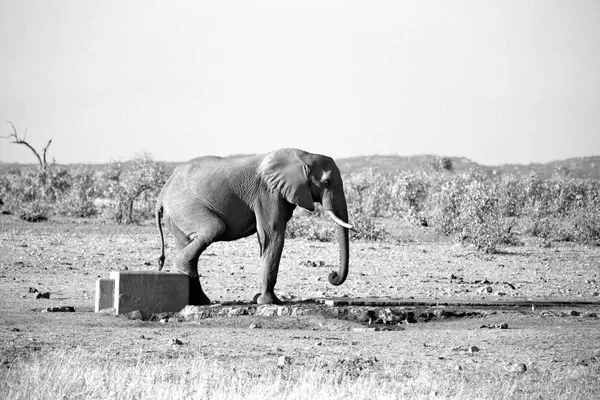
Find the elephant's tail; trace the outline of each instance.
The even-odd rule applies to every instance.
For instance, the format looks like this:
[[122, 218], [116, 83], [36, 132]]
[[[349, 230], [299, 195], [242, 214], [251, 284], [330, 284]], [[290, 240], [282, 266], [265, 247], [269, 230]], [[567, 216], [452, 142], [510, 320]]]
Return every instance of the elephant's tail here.
[[161, 271], [164, 265], [165, 258], [164, 249], [165, 248], [164, 243], [164, 237], [162, 227], [162, 218], [164, 209], [163, 208], [162, 204], [158, 206], [157, 207], [155, 212], [156, 222], [160, 234], [161, 244], [161, 254], [158, 259], [158, 271]]

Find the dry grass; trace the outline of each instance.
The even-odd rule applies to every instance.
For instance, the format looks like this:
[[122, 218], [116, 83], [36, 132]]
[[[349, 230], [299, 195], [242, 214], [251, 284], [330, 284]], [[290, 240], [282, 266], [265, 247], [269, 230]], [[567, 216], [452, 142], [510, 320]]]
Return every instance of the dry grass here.
[[295, 399], [381, 399], [414, 398], [489, 399], [595, 399], [600, 388], [598, 366], [578, 366], [569, 370], [541, 371], [531, 370], [521, 374], [508, 372], [500, 376], [491, 372], [450, 370], [445, 372], [426, 370], [362, 370], [340, 365], [335, 368], [325, 368], [317, 363], [308, 365], [294, 364], [280, 368], [275, 366], [267, 370], [257, 371], [250, 365], [229, 365], [209, 361], [202, 357], [189, 357], [169, 359], [146, 359], [141, 353], [137, 359], [124, 359], [108, 352], [96, 353], [59, 350], [16, 362], [10, 369], [0, 372], [0, 397], [4, 399], [176, 399], [256, 399], [260, 398]]

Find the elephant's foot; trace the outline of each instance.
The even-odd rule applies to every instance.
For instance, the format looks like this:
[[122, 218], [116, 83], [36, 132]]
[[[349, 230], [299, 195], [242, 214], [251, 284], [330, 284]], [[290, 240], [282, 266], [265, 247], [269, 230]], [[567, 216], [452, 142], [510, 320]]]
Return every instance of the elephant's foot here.
[[257, 293], [254, 297], [253, 302], [257, 303], [258, 304], [282, 304], [281, 300], [276, 297], [274, 293], [269, 293], [263, 294]]
[[197, 278], [190, 278], [189, 299], [189, 305], [207, 305], [211, 304], [211, 301], [202, 290], [199, 279]]
[[198, 294], [190, 293], [190, 300], [189, 298], [190, 305], [211, 305], [211, 301], [204, 292]]

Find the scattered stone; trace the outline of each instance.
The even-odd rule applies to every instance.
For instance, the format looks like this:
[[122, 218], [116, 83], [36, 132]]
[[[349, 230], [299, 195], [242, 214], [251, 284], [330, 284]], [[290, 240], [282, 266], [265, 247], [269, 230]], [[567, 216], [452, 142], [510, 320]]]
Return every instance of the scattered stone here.
[[575, 310], [571, 310], [569, 313], [570, 316], [579, 316], [580, 314], [579, 312]]
[[493, 288], [490, 286], [484, 286], [478, 289], [477, 288], [477, 292], [481, 294], [486, 293], [491, 293], [493, 292]]
[[593, 312], [587, 312], [583, 315], [586, 317], [592, 318], [596, 318], [598, 317], [597, 313]]
[[460, 371], [464, 369], [460, 366], [460, 365], [456, 365], [454, 369], [457, 371]]
[[212, 317], [212, 313], [210, 308], [206, 306], [198, 306], [188, 305], [182, 309], [179, 313], [179, 315], [182, 319], [187, 321], [204, 319]]
[[15, 327], [16, 328], [12, 328], [11, 331], [14, 332], [20, 332], [21, 330], [20, 329]]
[[168, 318], [163, 318], [159, 320], [159, 323], [165, 324], [169, 322]]
[[494, 324], [496, 325], [490, 324], [484, 324], [480, 326], [480, 329], [508, 329], [508, 325], [507, 323], [504, 323], [500, 324]]
[[248, 315], [250, 314], [249, 311], [248, 307], [240, 307], [236, 308], [232, 308], [228, 310], [227, 316], [231, 317], [235, 316]]
[[278, 367], [283, 367], [291, 365], [291, 357], [287, 356], [280, 356], [278, 359], [277, 363]]
[[49, 299], [50, 297], [50, 292], [37, 292], [35, 299]]
[[480, 351], [480, 349], [476, 346], [470, 346], [468, 349], [469, 353], [475, 353]]
[[497, 296], [506, 296], [506, 292], [503, 292], [499, 291], [494, 294]]
[[402, 311], [390, 309], [389, 307], [385, 309], [381, 310], [379, 314], [377, 319], [380, 320], [384, 324], [398, 324], [403, 322], [406, 318], [406, 314]]
[[257, 307], [256, 311], [256, 315], [263, 316], [274, 316], [278, 315], [279, 310], [278, 310], [280, 306], [274, 305], [265, 304], [258, 307]]
[[74, 307], [70, 306], [61, 306], [59, 307], [48, 307], [45, 309], [41, 311], [43, 312], [75, 312], [75, 311]]
[[124, 314], [125, 317], [129, 319], [136, 320], [143, 320], [144, 318], [144, 317], [141, 311], [137, 310], [135, 310], [128, 313]]
[[366, 327], [362, 328], [353, 328], [352, 331], [355, 332], [373, 332], [380, 331], [380, 328], [378, 327]]
[[171, 345], [183, 345], [183, 342], [181, 341], [177, 338], [172, 338], [171, 341]]
[[526, 372], [527, 368], [525, 364], [523, 363], [515, 363], [517, 364], [512, 364], [507, 367], [509, 368], [507, 368], [509, 372], [518, 373], [522, 373]]
[[37, 289], [33, 287], [29, 287], [29, 293], [37, 293], [38, 291]]
[[262, 325], [261, 324], [257, 322], [254, 322], [250, 324], [249, 329], [258, 329], [262, 328]]

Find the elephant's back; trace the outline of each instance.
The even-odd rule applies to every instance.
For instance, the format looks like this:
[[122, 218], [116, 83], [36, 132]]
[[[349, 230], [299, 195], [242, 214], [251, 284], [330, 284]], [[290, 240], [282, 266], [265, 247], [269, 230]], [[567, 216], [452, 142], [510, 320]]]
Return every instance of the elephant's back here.
[[238, 193], [238, 189], [251, 183], [256, 175], [256, 170], [261, 159], [256, 156], [240, 158], [223, 158], [215, 156], [205, 156], [193, 159], [179, 166], [173, 174], [173, 181], [171, 185], [174, 190], [178, 192], [184, 191], [189, 199], [193, 198], [197, 200], [209, 197], [212, 199], [218, 193], [224, 194], [227, 190]]

